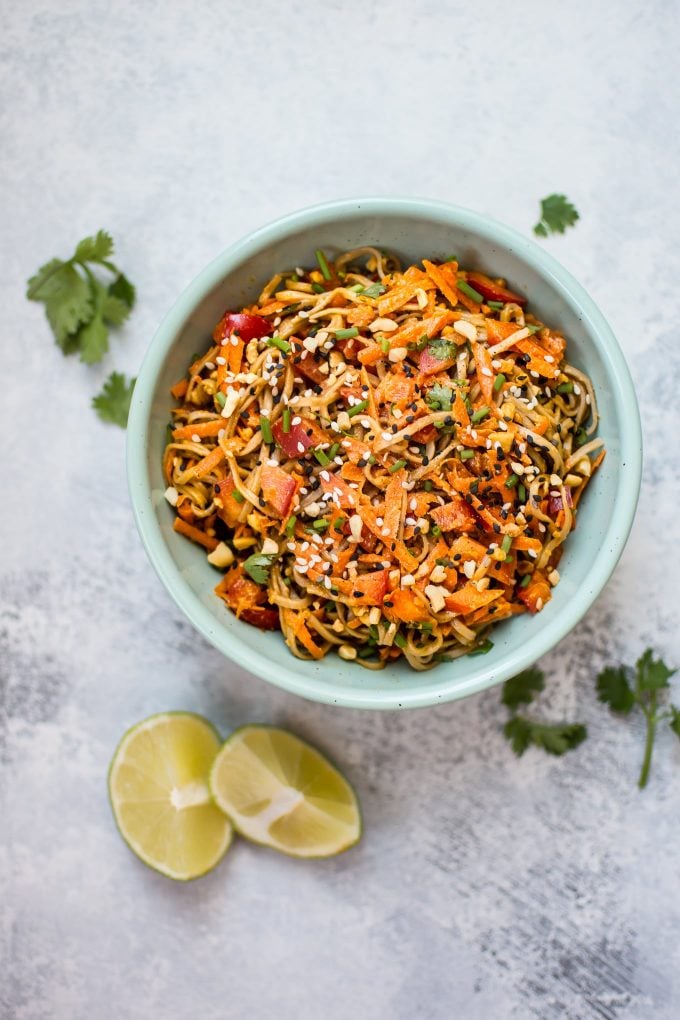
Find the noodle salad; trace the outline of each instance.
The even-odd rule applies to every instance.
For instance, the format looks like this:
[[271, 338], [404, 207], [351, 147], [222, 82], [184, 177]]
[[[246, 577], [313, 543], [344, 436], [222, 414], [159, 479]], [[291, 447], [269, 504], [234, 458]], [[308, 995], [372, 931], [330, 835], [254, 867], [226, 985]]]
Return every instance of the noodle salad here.
[[174, 529], [205, 548], [209, 562], [224, 574], [214, 591], [238, 618], [264, 630], [280, 629], [290, 651], [302, 658], [320, 659], [330, 651], [375, 670], [402, 656], [418, 671], [459, 655], [487, 652], [491, 626], [516, 614], [541, 612], [559, 580], [558, 564], [584, 490], [604, 456], [593, 387], [587, 376], [565, 361], [565, 338], [525, 311], [526, 298], [480, 272], [461, 270], [455, 258], [402, 268], [395, 256], [364, 246], [329, 260], [317, 250], [318, 268], [278, 272], [265, 286], [256, 304], [225, 314], [214, 330], [213, 343], [171, 390], [177, 405], [163, 461], [167, 500], [175, 509]]

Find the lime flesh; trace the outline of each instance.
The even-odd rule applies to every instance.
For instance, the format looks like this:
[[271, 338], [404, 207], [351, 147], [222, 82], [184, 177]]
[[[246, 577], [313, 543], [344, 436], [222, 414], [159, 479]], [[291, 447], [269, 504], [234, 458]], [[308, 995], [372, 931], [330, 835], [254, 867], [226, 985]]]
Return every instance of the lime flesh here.
[[212, 802], [208, 786], [209, 772], [220, 746], [220, 736], [206, 720], [194, 714], [177, 712], [155, 715], [136, 725], [125, 734], [114, 755], [109, 772], [109, 793], [115, 820], [126, 843], [143, 862], [170, 878], [184, 881], [198, 877], [211, 870], [224, 855], [232, 840], [232, 828], [227, 818]]
[[286, 731], [271, 727], [250, 725], [237, 730], [225, 743], [214, 761], [210, 776], [210, 787], [216, 803], [229, 817], [239, 833], [253, 841], [296, 857], [329, 857], [346, 850], [357, 842], [361, 834], [361, 819], [356, 795], [347, 781], [317, 750]]

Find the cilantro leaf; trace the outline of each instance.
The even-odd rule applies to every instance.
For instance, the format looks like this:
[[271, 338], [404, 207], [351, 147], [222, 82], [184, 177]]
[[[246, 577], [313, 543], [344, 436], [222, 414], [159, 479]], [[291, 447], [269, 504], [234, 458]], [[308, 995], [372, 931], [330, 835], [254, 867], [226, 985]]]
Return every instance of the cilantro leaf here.
[[115, 280], [109, 286], [108, 291], [110, 295], [117, 298], [125, 303], [129, 309], [133, 308], [136, 296], [136, 289], [128, 279], [120, 272]]
[[670, 727], [680, 738], [680, 711], [671, 704], [669, 711], [664, 711], [659, 704], [659, 695], [669, 688], [669, 679], [677, 671], [668, 668], [662, 659], [654, 659], [652, 648], [647, 648], [636, 663], [634, 687], [629, 680], [630, 670], [625, 667], [606, 667], [597, 678], [598, 698], [615, 711], [629, 714], [634, 707], [639, 708], [645, 717], [646, 737], [642, 764], [638, 780], [640, 790], [646, 786], [650, 772], [657, 727], [660, 721], [668, 718]]
[[73, 257], [74, 261], [81, 263], [90, 262], [101, 262], [113, 254], [114, 248], [114, 244], [110, 235], [105, 230], [99, 230], [95, 236], [86, 237], [78, 243]]
[[434, 410], [450, 411], [452, 408], [453, 392], [451, 388], [435, 383], [428, 392], [426, 398], [426, 403]]
[[670, 721], [669, 725], [672, 731], [680, 738], [680, 710], [676, 706], [672, 705], [670, 707]]
[[69, 336], [77, 331], [81, 324], [88, 321], [92, 314], [92, 296], [86, 280], [70, 264], [64, 264], [49, 279], [44, 282], [39, 292], [43, 295], [33, 299], [44, 302], [46, 314], [57, 343], [65, 353], [69, 353]]
[[609, 706], [612, 711], [628, 714], [632, 709], [635, 703], [635, 694], [628, 681], [625, 667], [607, 667], [600, 672], [597, 678], [596, 685], [599, 700]]
[[270, 554], [256, 553], [247, 558], [243, 564], [244, 569], [257, 584], [263, 585], [267, 583], [271, 566], [276, 558], [276, 554]]
[[661, 659], [654, 660], [652, 650], [648, 647], [636, 664], [638, 691], [655, 691], [669, 687], [668, 679], [677, 671], [669, 669]]
[[541, 748], [550, 754], [560, 756], [568, 751], [577, 748], [587, 737], [587, 729], [583, 724], [577, 723], [549, 724], [540, 723], [522, 716], [514, 715], [504, 727], [504, 734], [511, 743], [513, 751], [520, 757], [530, 745]]
[[120, 298], [112, 294], [109, 288], [102, 302], [102, 318], [114, 325], [121, 325], [128, 317], [131, 310], [130, 306]]
[[517, 756], [522, 756], [531, 744], [531, 724], [524, 718], [520, 716], [514, 716], [505, 724], [503, 732], [506, 738], [510, 741], [512, 749]]
[[549, 233], [564, 233], [567, 227], [574, 225], [579, 218], [579, 214], [575, 208], [563, 194], [552, 194], [541, 200], [541, 217], [539, 221], [534, 227], [534, 233], [538, 236], [547, 237]]
[[450, 359], [455, 359], [457, 352], [456, 346], [452, 343], [442, 338], [437, 338], [430, 341], [427, 347], [434, 358], [442, 361]]
[[[28, 299], [43, 303], [55, 339], [64, 354], [79, 352], [82, 360], [89, 364], [99, 362], [108, 349], [108, 324], [119, 325], [126, 319], [134, 303], [135, 291], [133, 286], [109, 259], [113, 252], [113, 240], [105, 230], [99, 230], [96, 235], [85, 238], [79, 242], [72, 257], [68, 260], [54, 259], [44, 265], [28, 281], [26, 295]], [[91, 263], [102, 267], [116, 277], [108, 287], [93, 273]]]
[[359, 293], [372, 298], [376, 298], [383, 294], [386, 289], [384, 285], [376, 282], [361, 290]]
[[529, 704], [537, 694], [544, 690], [544, 674], [539, 668], [532, 667], [509, 679], [503, 686], [502, 702], [511, 709], [515, 709], [522, 704]]
[[113, 371], [104, 384], [102, 391], [92, 399], [92, 405], [101, 419], [106, 422], [116, 424], [123, 428], [127, 425], [129, 410], [136, 379], [132, 378], [127, 382], [125, 375]]

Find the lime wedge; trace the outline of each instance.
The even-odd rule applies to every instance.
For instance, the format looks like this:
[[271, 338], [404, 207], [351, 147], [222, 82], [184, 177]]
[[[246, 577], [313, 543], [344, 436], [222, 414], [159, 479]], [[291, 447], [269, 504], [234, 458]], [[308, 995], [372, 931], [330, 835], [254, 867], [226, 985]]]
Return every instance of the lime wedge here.
[[361, 833], [360, 811], [354, 791], [341, 774], [315, 749], [286, 731], [266, 726], [248, 725], [234, 732], [217, 755], [210, 774], [210, 787], [216, 803], [228, 815], [237, 831], [250, 840], [296, 857], [329, 857], [348, 849], [359, 840]]
[[208, 776], [221, 742], [217, 731], [202, 717], [188, 712], [157, 714], [132, 727], [123, 737], [114, 755], [109, 772], [109, 794], [115, 819], [123, 838], [135, 854], [146, 864], [170, 878], [183, 881], [199, 877], [213, 868], [224, 855], [232, 840], [232, 828], [228, 820], [212, 801], [208, 786]]

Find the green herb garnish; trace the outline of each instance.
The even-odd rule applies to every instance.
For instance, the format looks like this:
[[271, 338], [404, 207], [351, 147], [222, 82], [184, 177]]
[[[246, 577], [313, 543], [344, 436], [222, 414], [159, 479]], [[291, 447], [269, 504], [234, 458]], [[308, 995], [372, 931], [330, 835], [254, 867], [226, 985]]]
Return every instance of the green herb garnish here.
[[220, 409], [223, 409], [226, 403], [226, 398], [225, 394], [221, 391], [217, 391], [214, 397], [215, 401]]
[[365, 288], [362, 288], [359, 292], [361, 295], [376, 298], [383, 294], [386, 290], [385, 286], [377, 282]]
[[335, 336], [337, 340], [345, 339], [349, 339], [358, 336], [359, 332], [357, 327], [349, 327], [351, 328], [346, 328], [335, 331]]
[[459, 456], [460, 460], [464, 461], [473, 458], [475, 454], [474, 450], [469, 449], [465, 449], [459, 452]]
[[[108, 349], [109, 326], [118, 326], [127, 319], [135, 300], [135, 288], [110, 260], [114, 250], [113, 240], [106, 231], [100, 230], [96, 235], [80, 241], [72, 257], [66, 261], [54, 259], [42, 266], [28, 282], [26, 294], [27, 298], [44, 304], [47, 317], [56, 341], [64, 354], [79, 353], [82, 361], [89, 364], [99, 363]], [[107, 286], [96, 276], [91, 266], [102, 267], [115, 277]]]
[[113, 371], [104, 384], [101, 392], [92, 399], [92, 406], [100, 418], [106, 422], [116, 424], [123, 428], [127, 425], [129, 410], [136, 379], [132, 378], [127, 382], [125, 375]]
[[284, 434], [289, 433], [291, 428], [291, 412], [289, 407], [285, 407], [283, 411], [282, 418], [282, 429]]
[[667, 709], [661, 708], [658, 703], [659, 693], [669, 690], [669, 678], [677, 671], [668, 668], [661, 659], [654, 660], [652, 651], [649, 647], [636, 663], [635, 672], [629, 667], [607, 667], [599, 674], [596, 684], [599, 700], [608, 705], [612, 711], [627, 715], [636, 707], [642, 711], [646, 721], [646, 736], [644, 754], [638, 784], [640, 790], [646, 786], [649, 776], [657, 725], [660, 721], [669, 720], [671, 729], [680, 737], [680, 712], [675, 706], [669, 705]]
[[321, 466], [327, 467], [331, 462], [325, 451], [319, 448], [316, 448], [312, 451], [315, 457]]
[[291, 346], [289, 342], [279, 337], [271, 337], [266, 340], [267, 346], [276, 348], [285, 353], [290, 353], [291, 350]]
[[351, 418], [364, 411], [368, 406], [368, 400], [363, 400], [349, 408], [347, 412], [348, 416]]
[[494, 392], [499, 392], [502, 387], [506, 381], [506, 377], [503, 373], [499, 373], [496, 377], [494, 381], [493, 388]]
[[552, 194], [541, 200], [541, 217], [539, 221], [534, 227], [534, 233], [541, 237], [547, 237], [549, 233], [564, 233], [567, 227], [574, 225], [579, 218], [579, 214], [575, 208], [563, 194]]
[[467, 295], [470, 299], [478, 303], [482, 303], [484, 299], [482, 294], [477, 291], [468, 283], [464, 280], [458, 280], [456, 284], [457, 288], [463, 293]]
[[428, 392], [426, 396], [426, 403], [434, 410], [450, 411], [452, 409], [453, 395], [452, 388], [435, 383]]
[[406, 466], [406, 460], [402, 459], [397, 461], [388, 468], [389, 473], [394, 473]]
[[489, 307], [495, 310], [502, 310], [504, 307], [504, 302], [492, 300], [488, 300], [486, 303]]
[[248, 557], [243, 563], [243, 568], [256, 584], [263, 585], [268, 582], [270, 570], [273, 563], [278, 554], [269, 554], [257, 553]]
[[267, 416], [261, 415], [259, 419], [259, 423], [263, 441], [267, 444], [273, 443], [273, 437], [271, 424]]
[[482, 421], [487, 417], [490, 412], [490, 408], [488, 406], [484, 406], [473, 413], [471, 417], [471, 422], [474, 424], [480, 423]]
[[315, 252], [316, 259], [324, 279], [329, 280], [331, 279], [331, 273], [324, 253], [321, 249], [317, 249]]
[[520, 705], [531, 703], [536, 695], [544, 690], [544, 675], [542, 671], [534, 667], [524, 671], [507, 681], [503, 686], [502, 700], [512, 713], [511, 717], [505, 725], [503, 732], [511, 744], [513, 750], [519, 757], [532, 745], [541, 748], [552, 755], [561, 755], [579, 746], [587, 738], [587, 729], [583, 724], [577, 723], [546, 724], [516, 713]]

